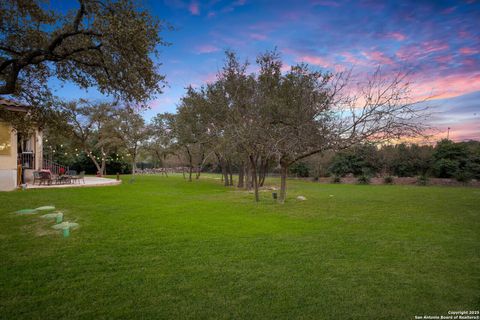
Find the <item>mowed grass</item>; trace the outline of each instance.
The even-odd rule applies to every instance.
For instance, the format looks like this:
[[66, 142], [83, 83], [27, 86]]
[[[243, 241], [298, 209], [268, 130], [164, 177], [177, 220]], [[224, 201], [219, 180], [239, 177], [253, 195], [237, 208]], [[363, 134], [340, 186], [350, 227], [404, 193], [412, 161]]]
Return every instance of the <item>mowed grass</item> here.
[[[0, 319], [413, 319], [414, 315], [440, 315], [452, 310], [478, 310], [480, 306], [480, 190], [472, 188], [397, 186], [324, 185], [309, 182], [289, 181], [289, 197], [284, 206], [274, 203], [269, 192], [262, 192], [261, 203], [253, 203], [253, 194], [223, 187], [219, 180], [209, 176], [188, 184], [181, 176], [141, 176], [131, 185], [126, 176], [121, 186], [89, 188], [36, 190], [0, 193]], [[80, 226], [68, 239], [50, 231], [51, 222], [32, 216], [21, 216], [11, 213], [15, 210], [53, 204], [65, 213], [65, 220], [78, 222]], [[307, 201], [296, 201], [298, 195], [306, 195]]]

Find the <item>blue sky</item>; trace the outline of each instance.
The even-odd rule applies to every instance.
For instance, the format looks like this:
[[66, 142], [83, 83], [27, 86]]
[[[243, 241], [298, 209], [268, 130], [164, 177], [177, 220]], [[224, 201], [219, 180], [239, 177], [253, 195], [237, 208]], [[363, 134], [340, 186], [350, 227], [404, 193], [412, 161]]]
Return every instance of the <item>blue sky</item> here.
[[[306, 62], [319, 69], [333, 71], [352, 67], [360, 74], [368, 72], [380, 65], [387, 71], [409, 70], [415, 83], [415, 93], [419, 96], [435, 96], [431, 103], [435, 109], [431, 120], [442, 133], [451, 127], [451, 135], [455, 140], [480, 139], [480, 3], [474, 0], [456, 1], [439, 1], [301, 0], [296, 1], [238, 0], [173, 0], [155, 1], [143, 0], [143, 6], [153, 14], [174, 26], [176, 30], [162, 32], [164, 39], [173, 45], [160, 48], [160, 71], [167, 76], [168, 86], [163, 94], [151, 101], [151, 109], [143, 113], [147, 119], [160, 112], [173, 112], [187, 85], [199, 86], [214, 79], [216, 73], [223, 64], [223, 51], [228, 48], [235, 51], [244, 59], [248, 58], [253, 63], [257, 54], [267, 49], [277, 48], [287, 66], [300, 62]], [[59, 88], [57, 94], [66, 98], [85, 97], [95, 99], [103, 99], [94, 89], [85, 92], [68, 83], [61, 90], [55, 80], [51, 82]]]

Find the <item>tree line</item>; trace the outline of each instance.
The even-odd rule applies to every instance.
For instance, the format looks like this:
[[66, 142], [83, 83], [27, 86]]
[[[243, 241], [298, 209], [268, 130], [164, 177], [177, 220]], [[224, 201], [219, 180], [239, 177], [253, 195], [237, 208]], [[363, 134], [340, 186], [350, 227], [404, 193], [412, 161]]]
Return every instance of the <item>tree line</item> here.
[[352, 175], [358, 177], [411, 177], [422, 176], [440, 178], [452, 178], [464, 183], [474, 179], [480, 179], [480, 141], [455, 142], [445, 139], [434, 145], [405, 144], [387, 145], [379, 147], [370, 144], [358, 145], [337, 153], [327, 153], [313, 157], [291, 168], [291, 173], [301, 177], [311, 177], [315, 179], [322, 177], [343, 177], [347, 175]]

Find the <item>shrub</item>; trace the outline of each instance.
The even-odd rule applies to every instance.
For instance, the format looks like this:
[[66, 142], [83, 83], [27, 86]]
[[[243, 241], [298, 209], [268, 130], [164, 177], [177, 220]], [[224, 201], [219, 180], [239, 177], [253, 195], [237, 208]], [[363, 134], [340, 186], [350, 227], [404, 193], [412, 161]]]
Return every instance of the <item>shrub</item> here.
[[290, 171], [293, 175], [294, 174], [299, 177], [309, 177], [309, 167], [304, 163], [300, 162], [294, 164], [290, 167]]
[[370, 184], [370, 177], [368, 175], [364, 174], [360, 176], [359, 176], [357, 180], [357, 183], [360, 184]]
[[420, 185], [424, 186], [428, 184], [428, 177], [426, 175], [422, 175], [417, 177], [417, 184]]
[[384, 177], [384, 184], [394, 184], [394, 178], [391, 176], [388, 176]]
[[455, 175], [455, 179], [459, 182], [465, 183], [469, 183], [471, 181], [472, 177], [472, 176], [469, 172], [463, 171], [458, 171]]
[[433, 171], [436, 177], [443, 178], [449, 178], [454, 177], [457, 171], [459, 171], [460, 165], [459, 161], [448, 159], [441, 159], [437, 161], [436, 161], [433, 166]]
[[339, 175], [335, 175], [332, 179], [332, 183], [341, 183], [341, 177]]

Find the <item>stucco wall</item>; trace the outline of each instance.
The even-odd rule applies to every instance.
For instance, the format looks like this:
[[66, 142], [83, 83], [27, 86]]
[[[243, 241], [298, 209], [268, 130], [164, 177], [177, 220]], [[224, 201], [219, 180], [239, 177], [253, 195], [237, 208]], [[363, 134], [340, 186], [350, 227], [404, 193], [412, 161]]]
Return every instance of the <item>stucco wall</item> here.
[[17, 181], [17, 172], [16, 170], [12, 170], [0, 169], [0, 191], [10, 191], [16, 189]]
[[15, 189], [17, 184], [17, 135], [10, 125], [3, 122], [0, 122], [1, 129], [10, 131], [10, 150], [8, 154], [0, 154], [0, 191], [7, 191]]
[[8, 155], [2, 154], [0, 152], [0, 170], [5, 169], [16, 170], [17, 160], [17, 135], [16, 133], [10, 125], [3, 122], [0, 122], [0, 127], [9, 131], [10, 133], [10, 150]]

